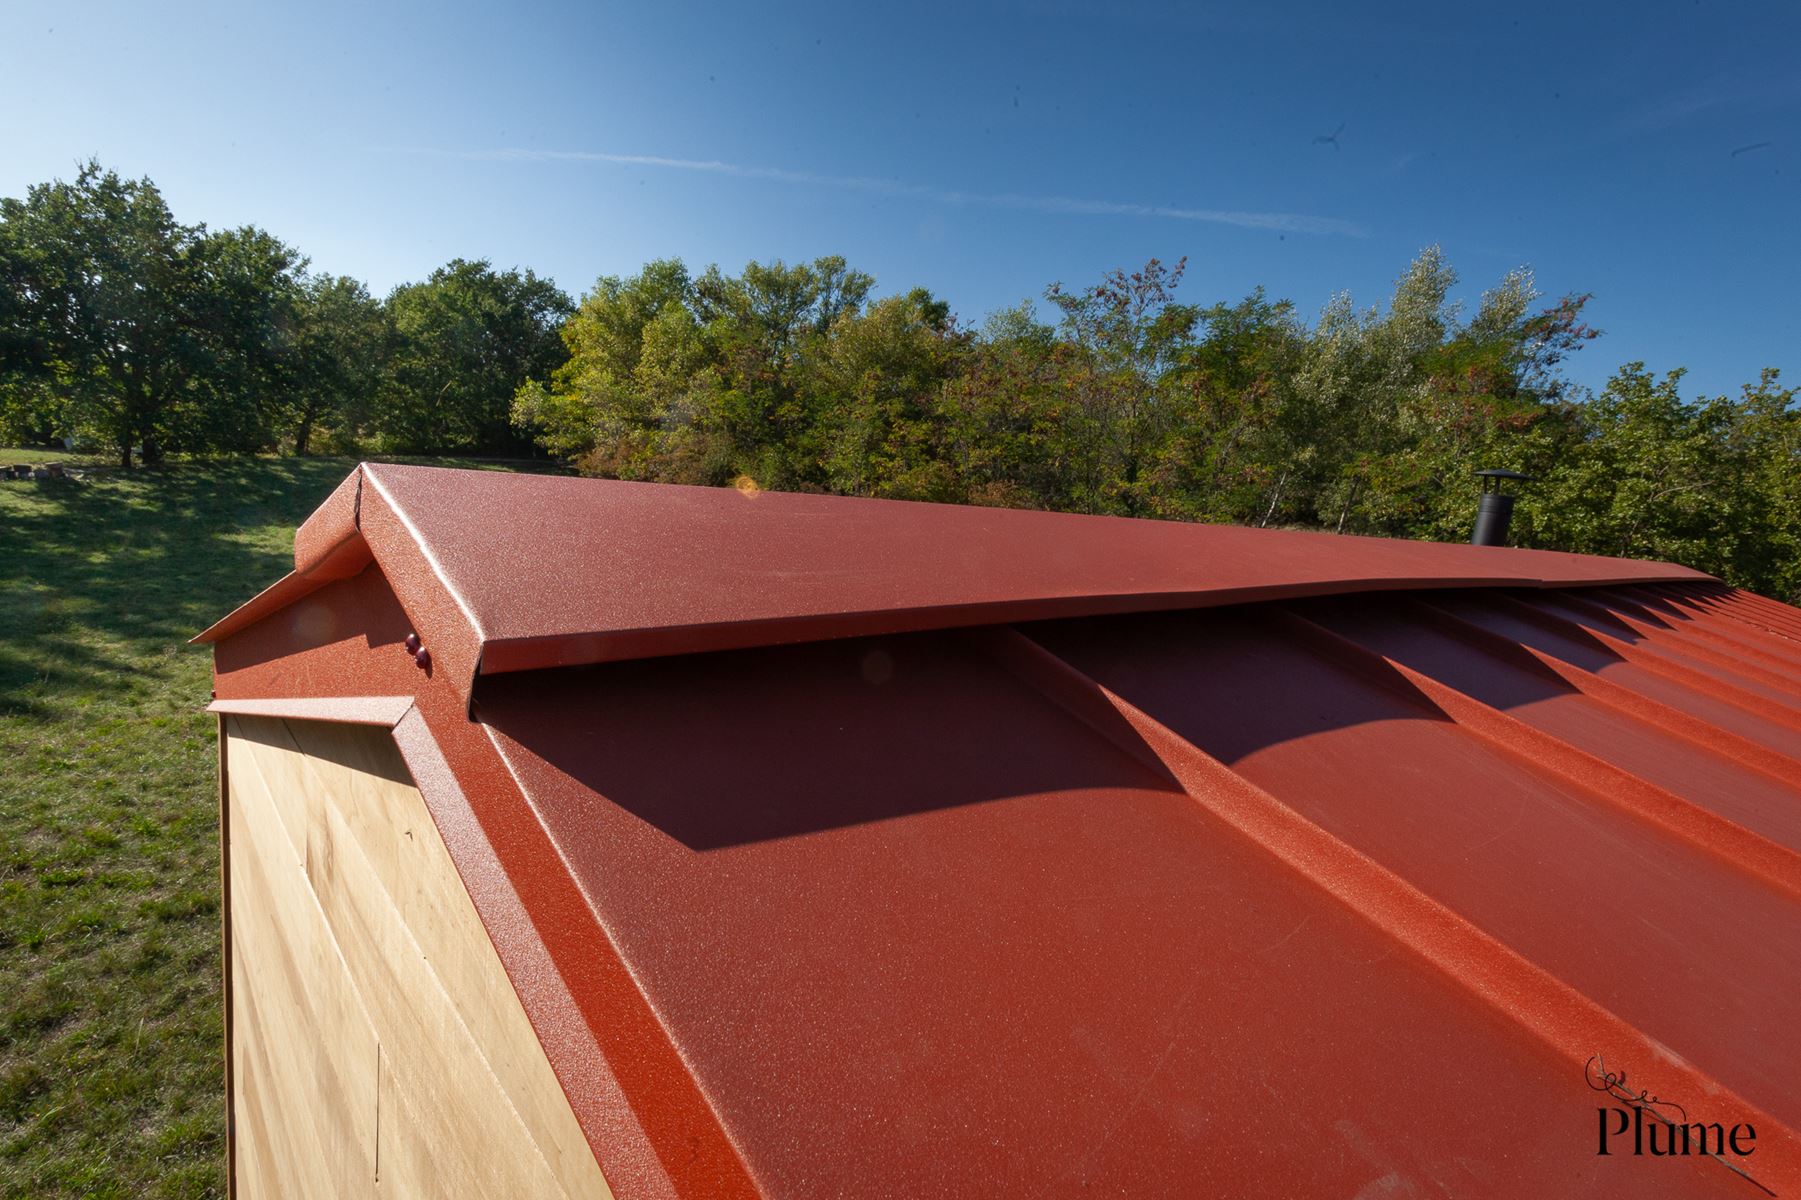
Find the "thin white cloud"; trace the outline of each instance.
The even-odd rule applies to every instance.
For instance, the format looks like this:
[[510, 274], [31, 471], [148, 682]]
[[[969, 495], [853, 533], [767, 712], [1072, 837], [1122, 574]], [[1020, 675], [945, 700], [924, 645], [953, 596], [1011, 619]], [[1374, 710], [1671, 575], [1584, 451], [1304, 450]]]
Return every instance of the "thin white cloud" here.
[[1735, 78], [1690, 88], [1667, 97], [1658, 103], [1634, 113], [1628, 120], [1628, 126], [1640, 130], [1659, 131], [1680, 124], [1691, 118], [1722, 108], [1742, 108], [1754, 111], [1792, 103], [1801, 97], [1801, 80], [1792, 78], [1758, 79], [1748, 83]]
[[652, 155], [617, 154], [592, 151], [503, 149], [495, 150], [442, 152], [451, 157], [486, 161], [581, 162], [702, 173], [856, 191], [887, 196], [916, 198], [938, 203], [1077, 215], [1127, 216], [1220, 224], [1267, 231], [1333, 236], [1365, 237], [1369, 233], [1357, 224], [1340, 219], [1296, 213], [1206, 209], [1097, 200], [1053, 195], [969, 192], [867, 176], [841, 176], [770, 167]]

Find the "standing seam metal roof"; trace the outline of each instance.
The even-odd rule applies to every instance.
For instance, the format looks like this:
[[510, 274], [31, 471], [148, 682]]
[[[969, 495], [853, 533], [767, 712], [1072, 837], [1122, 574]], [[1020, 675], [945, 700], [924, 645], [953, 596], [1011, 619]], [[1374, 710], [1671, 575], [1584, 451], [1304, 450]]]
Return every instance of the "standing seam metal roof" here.
[[[446, 837], [466, 878], [507, 880], [529, 919], [482, 913], [528, 1008], [546, 1047], [620, 1194], [1039, 1194], [1085, 1186], [1125, 1194], [1349, 1194], [1374, 1185], [1448, 1194], [1548, 1195], [1599, 1184], [1675, 1194], [1801, 1189], [1801, 613], [1677, 567], [1565, 555], [833, 499], [368, 466], [301, 529], [294, 575], [204, 635], [219, 643], [218, 694], [226, 703], [413, 694], [484, 838]], [[1595, 1158], [1593, 1056], [1701, 1120], [1756, 1125], [1757, 1154], [1732, 1161]], [[394, 648], [414, 628], [435, 651], [429, 678]]]

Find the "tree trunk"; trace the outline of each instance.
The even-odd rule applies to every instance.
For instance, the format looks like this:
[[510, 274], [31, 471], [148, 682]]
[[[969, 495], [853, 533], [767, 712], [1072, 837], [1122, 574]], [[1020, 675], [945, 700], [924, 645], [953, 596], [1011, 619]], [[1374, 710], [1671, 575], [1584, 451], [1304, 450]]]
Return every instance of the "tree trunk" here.
[[150, 387], [146, 384], [140, 392], [138, 427], [139, 455], [142, 465], [149, 467], [163, 466], [164, 456], [154, 429], [154, 414], [159, 410]]
[[1279, 503], [1282, 491], [1289, 473], [1284, 471], [1277, 483], [1268, 508], [1259, 523], [1259, 527], [1267, 527]]
[[151, 441], [147, 431], [148, 391], [144, 368], [140, 360], [131, 360], [124, 372], [128, 385], [122, 396], [122, 410], [120, 416], [123, 465], [129, 470], [131, 449], [134, 442], [140, 447], [139, 460], [142, 465], [151, 465]]
[[1342, 507], [1340, 516], [1338, 520], [1336, 532], [1342, 535], [1351, 508], [1358, 490], [1356, 482], [1353, 482]]
[[127, 367], [122, 371], [129, 385], [117, 395], [117, 409], [109, 414], [108, 427], [117, 449], [121, 469], [128, 471], [133, 467], [133, 447], [137, 442], [137, 429], [138, 425], [136, 400], [138, 374], [135, 368]]

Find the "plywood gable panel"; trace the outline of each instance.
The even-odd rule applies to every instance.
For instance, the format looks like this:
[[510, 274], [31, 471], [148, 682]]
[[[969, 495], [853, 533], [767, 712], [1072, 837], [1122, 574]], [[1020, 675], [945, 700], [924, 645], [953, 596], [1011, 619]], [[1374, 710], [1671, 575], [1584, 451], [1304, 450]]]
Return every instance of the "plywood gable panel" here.
[[[376, 1176], [377, 1040], [332, 933], [279, 824], [262, 778], [234, 755], [229, 817], [232, 888], [234, 1117], [240, 1150], [248, 1144], [251, 1158], [269, 1167], [278, 1184], [270, 1194], [372, 1195]], [[240, 1159], [240, 1195], [259, 1194], [255, 1182], [248, 1186]], [[296, 1110], [307, 1114], [304, 1120], [289, 1119]]]
[[392, 741], [355, 727], [294, 721], [286, 725], [323, 795], [359, 797], [358, 804], [337, 804], [327, 828], [353, 840], [427, 965], [444, 984], [455, 1012], [485, 1056], [485, 1063], [563, 1187], [578, 1196], [603, 1185], [587, 1142], [550, 1070], [514, 989], [505, 974], [417, 790], [404, 781], [407, 771]]
[[[342, 990], [367, 1017], [373, 1053], [367, 1059], [370, 1125], [378, 1124], [368, 1191], [344, 1190], [349, 1181], [335, 1181], [329, 1194], [607, 1197], [610, 1192], [430, 817], [385, 729], [234, 716], [226, 722], [234, 843], [244, 843], [242, 874], [234, 858], [233, 886], [283, 872], [319, 920], [344, 968], [339, 976], [322, 975], [294, 985], [315, 1006], [314, 990]], [[234, 1114], [239, 1126], [237, 1161], [240, 1195], [287, 1193], [337, 1115], [289, 1095], [278, 1085], [297, 1067], [281, 1058], [310, 1009], [291, 1014], [297, 1025], [272, 1029], [258, 1019], [260, 992], [236, 1008], [234, 1063], [240, 1064]], [[238, 923], [234, 904], [234, 963], [253, 973], [284, 952], [264, 944], [275, 932]]]

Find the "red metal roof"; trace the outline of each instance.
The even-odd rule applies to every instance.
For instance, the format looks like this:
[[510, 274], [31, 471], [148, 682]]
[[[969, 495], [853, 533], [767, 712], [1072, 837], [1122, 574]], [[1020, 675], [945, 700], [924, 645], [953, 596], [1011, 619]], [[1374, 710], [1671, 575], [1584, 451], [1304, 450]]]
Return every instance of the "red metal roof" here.
[[[297, 575], [216, 629], [218, 696], [239, 703], [403, 695], [417, 706], [409, 760], [609, 1178], [621, 1195], [1565, 1194], [1596, 1187], [1685, 1195], [1801, 1191], [1801, 612], [1674, 567], [1562, 555], [983, 510], [371, 466], [297, 538]], [[1597, 1156], [1593, 1056], [1699, 1121], [1755, 1125], [1756, 1152], [1727, 1160]], [[421, 672], [398, 646], [411, 629], [463, 656], [468, 671]]]
[[212, 642], [309, 589], [359, 570], [374, 556], [388, 572], [413, 577], [422, 635], [448, 647], [458, 677], [662, 655], [1051, 617], [1210, 606], [1325, 593], [1478, 585], [1543, 586], [1709, 578], [1686, 567], [1546, 552], [1037, 512], [369, 464], [350, 477], [296, 533], [294, 574], [199, 637]]

